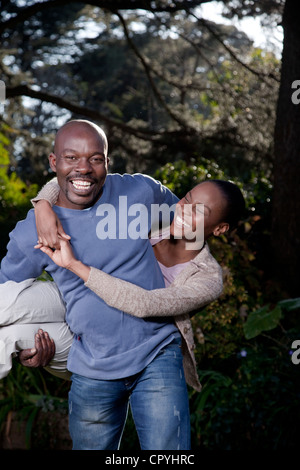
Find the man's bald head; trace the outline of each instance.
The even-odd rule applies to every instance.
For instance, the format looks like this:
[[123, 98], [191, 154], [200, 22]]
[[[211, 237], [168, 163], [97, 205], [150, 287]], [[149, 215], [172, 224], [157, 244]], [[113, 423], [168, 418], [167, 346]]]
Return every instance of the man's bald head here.
[[92, 133], [97, 136], [102, 142], [103, 148], [105, 153], [105, 157], [107, 158], [108, 150], [108, 143], [106, 135], [101, 127], [90, 121], [86, 120], [81, 120], [73, 120], [69, 121], [62, 126], [57, 132], [55, 139], [54, 148], [54, 153], [59, 156], [59, 152], [61, 143], [64, 139], [67, 133], [73, 133], [77, 135], [79, 133], [88, 135]]

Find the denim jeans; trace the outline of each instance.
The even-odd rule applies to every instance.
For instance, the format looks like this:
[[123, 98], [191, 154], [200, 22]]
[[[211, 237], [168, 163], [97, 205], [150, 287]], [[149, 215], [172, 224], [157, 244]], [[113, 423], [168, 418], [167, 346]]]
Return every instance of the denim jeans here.
[[182, 355], [179, 341], [177, 339], [162, 349], [152, 362], [141, 372], [128, 378], [116, 380], [95, 380], [73, 374], [71, 389], [69, 395], [69, 424], [74, 450], [118, 450], [127, 415], [128, 405], [130, 405], [140, 444], [142, 450], [190, 450], [190, 425], [188, 395], [182, 364]]

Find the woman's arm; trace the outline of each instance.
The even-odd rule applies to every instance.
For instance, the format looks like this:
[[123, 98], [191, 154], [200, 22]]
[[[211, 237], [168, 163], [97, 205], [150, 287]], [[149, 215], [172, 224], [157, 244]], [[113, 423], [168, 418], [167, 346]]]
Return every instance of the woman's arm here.
[[60, 188], [57, 182], [57, 178], [53, 178], [50, 182], [47, 183], [31, 201], [35, 209], [36, 226], [38, 235], [38, 240], [40, 244], [54, 248], [59, 248], [59, 236], [68, 240], [70, 239], [70, 236], [66, 234], [58, 217], [51, 207], [57, 202]]
[[31, 201], [34, 207], [36, 207], [38, 202], [42, 200], [48, 201], [48, 202], [52, 207], [57, 201], [60, 190], [60, 188], [57, 181], [56, 177], [51, 180], [45, 185], [42, 188], [38, 193], [36, 197], [34, 197]]
[[188, 284], [179, 285], [174, 283], [170, 286], [166, 288], [147, 290], [123, 280], [118, 279], [91, 266], [88, 279], [85, 284], [109, 305], [132, 315], [142, 318], [156, 316], [174, 316], [191, 312], [204, 306], [216, 299], [222, 293], [222, 281], [221, 276], [211, 274], [199, 273], [191, 278]]
[[50, 258], [57, 264], [68, 269], [83, 279], [86, 285], [109, 305], [130, 314], [141, 318], [155, 316], [174, 316], [193, 311], [203, 306], [216, 299], [222, 293], [222, 279], [221, 270], [210, 270], [204, 266], [199, 268], [199, 272], [193, 275], [189, 280], [188, 284], [178, 285], [173, 283], [170, 287], [166, 288], [151, 290], [147, 290], [128, 282], [114, 277], [98, 269], [87, 266], [75, 258], [69, 243], [61, 239], [61, 248], [54, 251], [47, 247], [36, 246], [51, 257]]

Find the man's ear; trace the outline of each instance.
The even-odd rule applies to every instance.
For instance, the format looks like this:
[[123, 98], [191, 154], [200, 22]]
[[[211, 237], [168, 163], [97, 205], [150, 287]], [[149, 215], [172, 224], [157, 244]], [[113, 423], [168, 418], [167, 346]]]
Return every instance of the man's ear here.
[[222, 234], [226, 233], [229, 229], [229, 224], [227, 223], [221, 223], [214, 229], [213, 234], [216, 236], [220, 236]]
[[52, 170], [53, 171], [56, 173], [56, 155], [53, 153], [51, 153], [48, 158], [50, 167]]

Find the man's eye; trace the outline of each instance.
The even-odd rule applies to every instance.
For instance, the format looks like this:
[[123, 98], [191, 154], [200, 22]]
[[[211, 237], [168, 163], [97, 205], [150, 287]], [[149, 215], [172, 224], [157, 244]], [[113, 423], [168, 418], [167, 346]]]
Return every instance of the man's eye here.
[[101, 157], [94, 157], [90, 160], [91, 162], [92, 163], [98, 164], [103, 162], [105, 160]]
[[69, 155], [65, 157], [66, 159], [71, 160], [76, 160], [76, 157], [74, 156]]

